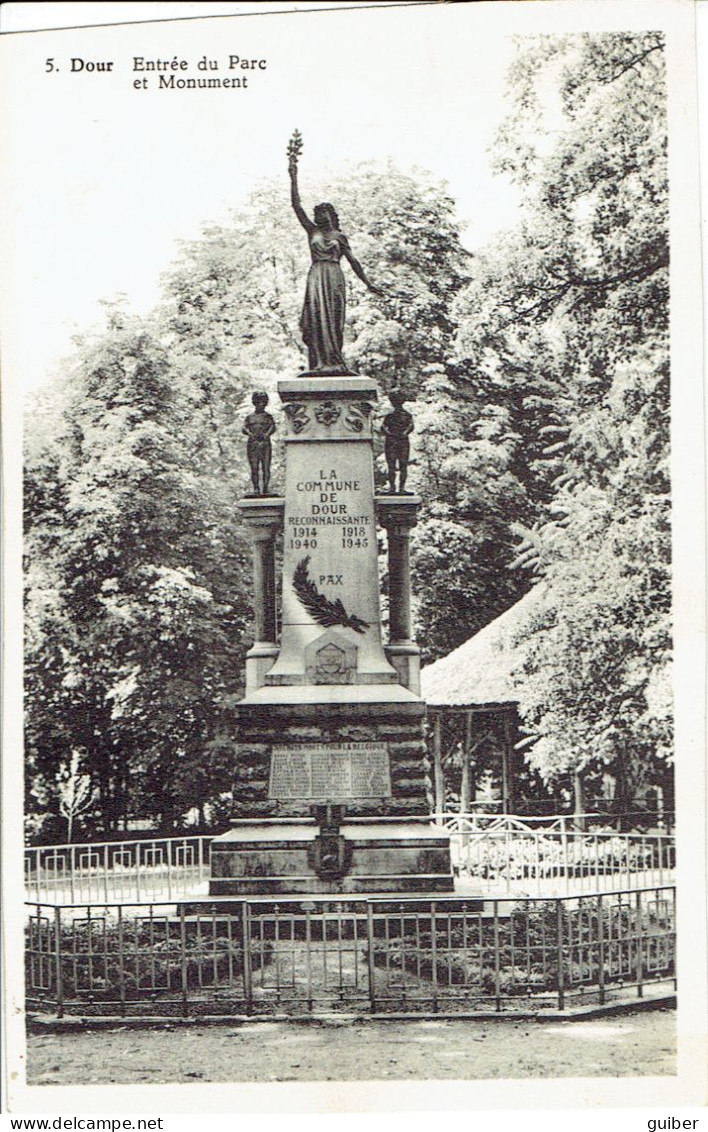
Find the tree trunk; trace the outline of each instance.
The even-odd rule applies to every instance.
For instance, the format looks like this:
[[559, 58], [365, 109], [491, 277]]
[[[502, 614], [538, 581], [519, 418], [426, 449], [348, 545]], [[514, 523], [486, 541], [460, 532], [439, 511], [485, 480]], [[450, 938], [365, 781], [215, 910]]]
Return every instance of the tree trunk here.
[[623, 748], [618, 748], [615, 767], [615, 779], [616, 783], [615, 794], [615, 806], [617, 817], [617, 828], [619, 832], [624, 832], [631, 824], [626, 812], [628, 807], [627, 790], [626, 756]]
[[573, 774], [574, 812], [574, 829], [582, 831], [585, 829], [585, 819], [584, 814], [585, 810], [584, 801], [583, 781], [580, 773], [577, 769]]
[[509, 756], [510, 742], [507, 721], [507, 713], [505, 712], [502, 718], [503, 727], [501, 768], [502, 772], [502, 813], [506, 815], [510, 813], [510, 795], [511, 791], [510, 782], [510, 763]]

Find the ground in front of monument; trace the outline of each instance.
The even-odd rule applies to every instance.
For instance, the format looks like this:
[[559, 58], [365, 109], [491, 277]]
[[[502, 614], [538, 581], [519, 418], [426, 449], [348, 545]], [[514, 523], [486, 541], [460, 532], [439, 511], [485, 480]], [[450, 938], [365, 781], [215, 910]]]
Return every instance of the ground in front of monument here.
[[[218, 1083], [296, 1081], [438, 1079], [467, 1080], [536, 1078], [668, 1076], [676, 1074], [676, 1039], [675, 1010], [657, 1007], [584, 1020], [491, 1020], [429, 1019], [398, 1021], [309, 1021], [301, 1023], [270, 1021], [212, 1025], [167, 1023], [139, 1030], [117, 1026], [97, 1028], [77, 1021], [61, 1033], [34, 1028], [28, 1035], [28, 1085]], [[101, 1057], [96, 1059], [96, 1040], [100, 1035]]]

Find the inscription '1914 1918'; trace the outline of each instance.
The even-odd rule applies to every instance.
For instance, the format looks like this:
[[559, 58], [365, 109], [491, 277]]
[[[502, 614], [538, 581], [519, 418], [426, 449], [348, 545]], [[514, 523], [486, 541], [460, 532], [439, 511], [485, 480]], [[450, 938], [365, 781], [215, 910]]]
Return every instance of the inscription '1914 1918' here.
[[[300, 515], [289, 516], [289, 545], [292, 550], [316, 550], [321, 528], [340, 527], [340, 548], [346, 550], [364, 549], [369, 546], [371, 517], [367, 514], [351, 513], [351, 494], [361, 494], [361, 485], [359, 479], [345, 479], [338, 476], [336, 469], [320, 470], [317, 479], [301, 480], [296, 483], [296, 490], [307, 497], [303, 502]], [[349, 494], [349, 500], [342, 499], [343, 494]]]

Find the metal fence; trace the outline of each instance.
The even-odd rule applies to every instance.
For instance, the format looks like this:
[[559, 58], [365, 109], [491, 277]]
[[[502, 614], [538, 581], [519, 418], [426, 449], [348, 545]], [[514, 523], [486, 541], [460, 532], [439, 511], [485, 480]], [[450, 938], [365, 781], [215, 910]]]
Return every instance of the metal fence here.
[[[675, 861], [674, 838], [669, 834], [620, 834], [613, 831], [576, 832], [559, 825], [538, 825], [528, 818], [475, 815], [476, 826], [469, 821], [470, 815], [445, 815], [442, 824], [450, 834], [452, 859], [461, 890], [489, 895], [511, 895], [548, 896], [673, 884]], [[28, 899], [58, 903], [158, 900], [207, 895], [210, 836], [187, 837], [30, 848], [25, 851], [25, 885]]]
[[558, 814], [550, 811], [543, 814], [507, 814], [492, 810], [481, 810], [476, 808], [469, 811], [450, 813], [437, 813], [431, 816], [437, 825], [443, 825], [453, 833], [511, 830], [552, 830], [571, 833], [588, 831], [592, 832], [611, 833], [622, 823], [624, 833], [644, 833], [651, 830], [655, 833], [671, 834], [675, 824], [673, 811], [627, 811], [611, 814], [606, 811], [591, 812], [580, 814]]
[[28, 898], [59, 903], [156, 900], [196, 894], [209, 878], [209, 845], [214, 836], [186, 836], [182, 837], [113, 842], [55, 845], [25, 849], [25, 888]]
[[288, 1014], [309, 1016], [337, 1011], [370, 1015], [390, 1014], [514, 1012], [564, 1007], [574, 1002], [603, 1002], [675, 989], [675, 889], [664, 887], [592, 896], [488, 901], [407, 898], [327, 897], [277, 903], [255, 899], [191, 902], [187, 905], [159, 903], [54, 905], [33, 902], [28, 905], [26, 963], [28, 1010], [33, 1013], [108, 1015], [238, 1015], [258, 1017]]
[[666, 834], [621, 834], [614, 832], [579, 833], [545, 828], [537, 829], [513, 827], [492, 828], [467, 832], [459, 829], [451, 831], [451, 852], [455, 869], [461, 878], [469, 877], [486, 894], [507, 894], [523, 892], [529, 895], [553, 895], [596, 892], [611, 889], [639, 888], [673, 883], [675, 864], [675, 844], [673, 836]]
[[[573, 810], [559, 812], [557, 799], [523, 799], [523, 820], [544, 822], [558, 820], [567, 822], [569, 828], [577, 827], [581, 821], [584, 829], [591, 826], [622, 827], [626, 832], [634, 828], [638, 829], [661, 828], [670, 830], [674, 827], [675, 813], [673, 809], [664, 807], [663, 803], [648, 803], [640, 799], [628, 799], [621, 803], [615, 800], [599, 799], [587, 800], [587, 812], [577, 813]], [[503, 812], [504, 802], [500, 800], [485, 799], [469, 803], [469, 808], [460, 815], [457, 811], [448, 813], [445, 817], [478, 817], [485, 818], [495, 815], [502, 818], [509, 816]]]

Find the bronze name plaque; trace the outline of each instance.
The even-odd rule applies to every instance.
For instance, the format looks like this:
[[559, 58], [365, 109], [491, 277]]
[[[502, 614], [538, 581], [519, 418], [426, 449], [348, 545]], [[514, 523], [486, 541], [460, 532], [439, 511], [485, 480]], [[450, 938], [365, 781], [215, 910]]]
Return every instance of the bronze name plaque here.
[[337, 802], [349, 800], [390, 797], [392, 793], [388, 750], [386, 744], [373, 742], [351, 742], [347, 743], [315, 743], [292, 746], [274, 746], [272, 750], [269, 792], [269, 798], [281, 800], [305, 800], [323, 802]]

